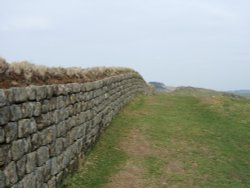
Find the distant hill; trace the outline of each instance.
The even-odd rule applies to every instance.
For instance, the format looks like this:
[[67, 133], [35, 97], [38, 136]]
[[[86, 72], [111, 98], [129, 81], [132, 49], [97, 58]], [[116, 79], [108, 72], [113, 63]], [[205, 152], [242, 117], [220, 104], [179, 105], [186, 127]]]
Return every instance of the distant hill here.
[[236, 95], [245, 96], [250, 96], [250, 90], [236, 90], [232, 91], [229, 91], [227, 92], [232, 93]]
[[163, 83], [159, 82], [150, 82], [148, 83], [154, 87], [156, 91], [161, 92], [170, 92], [176, 89], [174, 88], [176, 87], [167, 86]]
[[223, 95], [223, 93], [221, 92], [209, 89], [199, 88], [189, 86], [185, 87], [186, 86], [180, 86], [182, 87], [177, 87], [175, 91], [174, 92], [175, 94], [182, 95], [200, 96], [214, 96]]

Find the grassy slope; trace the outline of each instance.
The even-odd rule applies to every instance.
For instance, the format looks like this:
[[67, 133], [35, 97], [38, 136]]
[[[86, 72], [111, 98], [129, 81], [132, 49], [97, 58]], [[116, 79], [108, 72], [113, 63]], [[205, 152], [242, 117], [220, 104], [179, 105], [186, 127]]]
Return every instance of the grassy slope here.
[[[143, 168], [141, 178], [144, 183], [144, 187], [243, 187], [250, 187], [250, 118], [249, 114], [250, 108], [250, 100], [246, 99], [239, 99], [220, 96], [210, 96], [200, 95], [193, 96], [168, 94], [170, 95], [159, 95], [148, 97], [139, 97], [123, 110], [115, 119], [112, 124], [103, 135], [93, 151], [87, 157], [85, 166], [79, 170], [77, 174], [65, 181], [63, 187], [101, 187], [109, 182], [111, 176], [115, 176], [123, 167], [126, 161], [133, 161], [138, 167]], [[120, 147], [120, 143], [125, 139], [129, 137], [129, 132], [134, 129], [139, 129], [147, 140], [151, 143], [153, 149], [140, 156], [132, 155], [123, 148]]]

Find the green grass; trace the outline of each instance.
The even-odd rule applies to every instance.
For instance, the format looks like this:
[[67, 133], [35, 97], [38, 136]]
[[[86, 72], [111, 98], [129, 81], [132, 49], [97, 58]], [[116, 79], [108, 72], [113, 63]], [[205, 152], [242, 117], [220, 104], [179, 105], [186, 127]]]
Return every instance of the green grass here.
[[[86, 162], [74, 176], [66, 179], [64, 183], [63, 187], [100, 187], [110, 181], [110, 177], [116, 174], [124, 165], [126, 161], [131, 160], [135, 161], [138, 166], [143, 169], [142, 179], [146, 185], [155, 185], [155, 187], [216, 187], [220, 188], [227, 187], [250, 187], [250, 99], [236, 98], [218, 95], [219, 96], [201, 95], [179, 95], [169, 94], [167, 95], [158, 95], [146, 97], [139, 97], [132, 102], [115, 118], [112, 124], [104, 133], [94, 149], [86, 158]], [[130, 154], [119, 147], [119, 143], [126, 138], [132, 129], [140, 129], [143, 135], [151, 144], [153, 148], [150, 154], [139, 156], [135, 156]]]

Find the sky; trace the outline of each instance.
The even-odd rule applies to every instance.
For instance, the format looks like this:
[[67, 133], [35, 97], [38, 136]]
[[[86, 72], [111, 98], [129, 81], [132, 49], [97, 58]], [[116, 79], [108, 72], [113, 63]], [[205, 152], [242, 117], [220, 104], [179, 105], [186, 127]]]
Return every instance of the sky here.
[[244, 0], [70, 0], [0, 0], [1, 7], [0, 16], [0, 56], [4, 58], [9, 62], [27, 60], [35, 64], [54, 66], [70, 67], [75, 66], [80, 67], [113, 66], [130, 67], [137, 71], [148, 81], [157, 81], [162, 82], [169, 86], [189, 86], [209, 88], [219, 90], [250, 89], [250, 0]]

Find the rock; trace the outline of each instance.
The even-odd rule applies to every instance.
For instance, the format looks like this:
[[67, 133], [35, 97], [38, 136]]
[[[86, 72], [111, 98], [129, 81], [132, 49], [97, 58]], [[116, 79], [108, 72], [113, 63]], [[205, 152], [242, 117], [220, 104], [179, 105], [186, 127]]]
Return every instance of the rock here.
[[5, 127], [5, 133], [6, 139], [6, 143], [9, 143], [17, 138], [18, 129], [17, 128], [17, 123], [15, 122], [12, 122], [8, 123]]
[[10, 120], [12, 121], [16, 121], [22, 118], [22, 111], [20, 105], [11, 105], [10, 108]]
[[29, 116], [29, 118], [33, 116], [34, 108], [34, 103], [30, 102], [26, 102], [25, 104], [24, 102], [21, 106], [22, 116], [24, 118], [28, 118]]
[[7, 98], [3, 89], [0, 89], [0, 107], [5, 106], [7, 102]]
[[30, 101], [34, 101], [36, 98], [36, 91], [35, 87], [37, 86], [30, 86], [26, 88], [26, 93], [27, 91], [28, 98]]
[[9, 163], [11, 159], [10, 145], [0, 145], [0, 167]]
[[8, 123], [10, 115], [10, 109], [7, 105], [7, 107], [1, 107], [0, 110], [0, 126]]
[[6, 182], [6, 186], [10, 186], [14, 184], [18, 181], [18, 179], [16, 171], [16, 166], [15, 162], [13, 162], [9, 163], [5, 168], [4, 171]]
[[5, 141], [5, 133], [4, 129], [0, 127], [0, 143], [6, 142]]
[[26, 188], [35, 188], [36, 186], [36, 181], [37, 177], [36, 179], [36, 174], [34, 171], [33, 173], [29, 174], [24, 177], [22, 181], [23, 181], [23, 187]]
[[48, 182], [48, 188], [55, 188], [56, 186], [56, 178], [53, 176]]
[[41, 140], [40, 142], [38, 133], [36, 133], [32, 135], [31, 138], [31, 145], [32, 151], [36, 150], [37, 148], [41, 146]]
[[37, 131], [36, 123], [34, 119], [33, 118], [31, 119], [23, 119], [18, 121], [18, 136], [19, 138], [26, 137], [31, 134]]
[[37, 86], [36, 88], [35, 86], [36, 94], [36, 99], [37, 101], [41, 101], [41, 100], [46, 98], [47, 94], [47, 87], [45, 86]]
[[49, 158], [49, 151], [48, 147], [44, 146], [42, 147], [37, 150], [37, 154], [38, 166], [42, 166]]
[[35, 102], [33, 108], [33, 114], [34, 116], [38, 116], [41, 115], [41, 103], [39, 102]]
[[24, 147], [25, 143], [23, 139], [18, 139], [20, 140], [13, 141], [11, 149], [12, 153], [12, 159], [16, 161], [17, 160], [18, 160], [23, 156], [25, 152], [25, 148]]
[[27, 93], [26, 88], [18, 87], [14, 87], [16, 88], [12, 88], [10, 89], [12, 93], [12, 98], [13, 96], [12, 100], [14, 100], [11, 102], [23, 102], [27, 101], [28, 97]]
[[39, 140], [41, 141], [42, 145], [46, 145], [52, 142], [53, 141], [55, 141], [56, 137], [56, 131], [55, 126], [51, 126], [53, 127], [49, 127], [38, 133], [39, 135]]
[[1, 169], [0, 171], [0, 188], [4, 188], [5, 186], [5, 175]]
[[26, 169], [26, 156], [23, 156], [21, 159], [16, 162], [17, 174], [20, 180], [21, 179], [24, 177]]
[[27, 154], [26, 169], [26, 173], [31, 173], [36, 168], [37, 164], [37, 154], [36, 152], [32, 152], [32, 153]]

